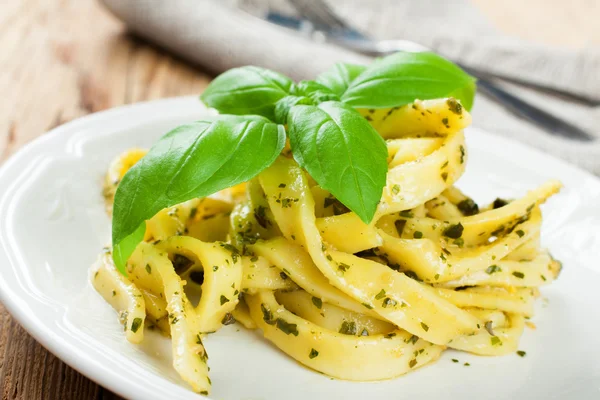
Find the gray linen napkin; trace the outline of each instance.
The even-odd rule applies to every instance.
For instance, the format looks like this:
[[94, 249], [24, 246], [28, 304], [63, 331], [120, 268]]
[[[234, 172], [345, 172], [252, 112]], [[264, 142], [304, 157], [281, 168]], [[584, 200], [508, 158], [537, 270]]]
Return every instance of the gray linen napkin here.
[[[506, 88], [549, 112], [555, 113], [585, 129], [599, 138], [593, 143], [583, 143], [552, 135], [523, 120], [516, 118], [502, 107], [479, 94], [472, 112], [475, 126], [522, 141], [567, 160], [600, 175], [600, 50], [595, 48], [577, 52], [531, 44], [499, 34], [468, 0], [437, 1], [429, 0], [399, 2], [392, 0], [346, 0], [329, 3], [339, 14], [360, 30], [378, 39], [407, 39], [423, 44], [454, 60], [516, 80], [564, 90], [596, 103], [594, 107], [549, 96], [532, 89], [505, 83]], [[114, 14], [125, 22], [131, 31], [217, 73], [236, 66], [252, 64], [280, 71], [296, 79], [310, 79], [336, 62], [369, 63], [369, 58], [328, 44], [311, 42], [291, 31], [274, 26], [250, 15], [265, 15], [268, 10], [275, 10], [283, 14], [294, 15], [292, 7], [283, 0], [134, 0], [101, 0]]]

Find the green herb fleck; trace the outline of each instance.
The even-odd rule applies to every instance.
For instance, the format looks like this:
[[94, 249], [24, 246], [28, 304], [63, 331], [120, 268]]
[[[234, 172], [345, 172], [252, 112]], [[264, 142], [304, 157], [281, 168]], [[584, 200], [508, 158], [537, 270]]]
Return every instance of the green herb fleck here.
[[348, 321], [344, 320], [340, 328], [339, 333], [345, 334], [348, 335], [356, 335], [357, 333], [357, 327], [355, 322], [353, 321]]
[[519, 271], [515, 271], [511, 273], [513, 274], [512, 275], [520, 279], [523, 279], [525, 277], [524, 273], [523, 273]]
[[497, 336], [492, 336], [490, 339], [491, 345], [494, 346], [498, 345], [502, 345], [502, 343], [499, 337]]
[[414, 214], [409, 210], [404, 210], [399, 213], [399, 214], [401, 217], [408, 218], [413, 218], [414, 216]]
[[375, 299], [379, 300], [384, 298], [386, 294], [386, 293], [384, 289], [380, 289], [382, 290], [375, 296]]
[[478, 214], [479, 210], [477, 203], [475, 203], [472, 199], [468, 198], [468, 199], [463, 200], [457, 204], [458, 209], [462, 212], [463, 215], [468, 216], [474, 215]]
[[389, 307], [393, 307], [397, 305], [397, 301], [388, 297], [387, 297], [383, 300], [382, 305], [382, 307], [386, 308]]
[[526, 352], [521, 350], [519, 350], [515, 353], [521, 357], [525, 357], [526, 356]]
[[299, 333], [297, 329], [297, 325], [295, 324], [289, 323], [282, 319], [283, 318], [278, 318], [276, 322], [276, 324], [277, 328], [288, 335], [292, 334], [297, 337]]
[[523, 237], [525, 234], [526, 233], [522, 230], [517, 230], [516, 233], [519, 237]]
[[421, 322], [421, 326], [424, 331], [427, 332], [429, 330], [429, 326], [423, 322]]
[[502, 271], [501, 268], [497, 265], [495, 264], [490, 266], [486, 269], [486, 273], [490, 275], [497, 272], [501, 272]]
[[405, 341], [407, 342], [405, 343], [409, 343], [414, 345], [419, 339], [419, 337], [415, 335], [413, 335]]
[[400, 186], [398, 184], [394, 184], [392, 188], [392, 193], [396, 195], [397, 194], [400, 192]]
[[263, 315], [263, 319], [266, 323], [270, 325], [274, 325], [275, 323], [275, 321], [273, 319], [273, 315], [269, 308], [263, 304], [261, 304], [261, 308]]
[[131, 331], [134, 333], [136, 333], [141, 325], [142, 323], [142, 319], [140, 318], [134, 318], [134, 319], [131, 326]]
[[148, 264], [147, 263], [145, 269], [148, 274], [151, 274], [152, 272], [151, 266]]
[[230, 301], [228, 298], [223, 295], [221, 295], [220, 298], [220, 304], [222, 305]]
[[312, 348], [309, 354], [309, 358], [312, 359], [313, 359], [319, 355], [319, 352], [313, 348]]
[[461, 223], [451, 225], [447, 228], [444, 230], [443, 235], [445, 236], [453, 239], [457, 239], [461, 237], [464, 230], [464, 228]]
[[323, 308], [322, 307], [322, 300], [319, 298], [313, 296], [312, 299], [312, 303], [319, 309]]
[[413, 238], [418, 239], [422, 238], [423, 237], [423, 233], [419, 231], [415, 231], [413, 234]]
[[416, 359], [411, 359], [413, 360], [410, 360], [408, 365], [409, 365], [410, 368], [413, 368], [415, 365], [416, 367], [417, 361]]

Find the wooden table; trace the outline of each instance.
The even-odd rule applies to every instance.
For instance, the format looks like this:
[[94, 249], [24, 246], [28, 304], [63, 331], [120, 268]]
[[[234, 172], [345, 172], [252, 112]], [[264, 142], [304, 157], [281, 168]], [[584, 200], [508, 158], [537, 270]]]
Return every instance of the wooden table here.
[[[211, 76], [156, 48], [126, 34], [123, 25], [92, 0], [7, 0], [0, 3], [0, 162], [30, 141], [58, 125], [85, 114], [138, 101], [190, 94], [199, 94], [210, 80]], [[119, 398], [76, 372], [43, 348], [18, 325], [0, 304], [0, 394], [3, 399], [78, 399], [114, 399]], [[571, 0], [568, 4], [559, 0], [529, 0], [526, 6], [522, 0], [472, 0], [500, 29], [529, 40], [572, 47], [600, 44], [600, 27], [596, 19], [600, 14], [600, 3], [596, 0]]]

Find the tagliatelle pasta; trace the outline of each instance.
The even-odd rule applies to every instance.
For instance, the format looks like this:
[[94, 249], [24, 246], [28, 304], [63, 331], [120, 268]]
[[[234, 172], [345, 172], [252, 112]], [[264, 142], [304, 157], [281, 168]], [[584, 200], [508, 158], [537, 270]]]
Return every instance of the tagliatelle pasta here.
[[[201, 340], [209, 334], [237, 320], [248, 329], [259, 329], [275, 346], [304, 365], [335, 378], [359, 381], [385, 380], [409, 372], [436, 360], [446, 347], [482, 355], [501, 355], [516, 351], [526, 318], [531, 318], [539, 287], [554, 281], [561, 267], [540, 244], [541, 204], [560, 189], [560, 183], [551, 180], [514, 201], [499, 201], [482, 208], [454, 186], [466, 168], [467, 156], [463, 129], [470, 124], [470, 115], [452, 99], [427, 100], [388, 110], [360, 110], [387, 141], [389, 171], [375, 219], [368, 225], [319, 185], [285, 152], [254, 180], [225, 190], [207, 198], [195, 199], [163, 210], [146, 223], [145, 238], [126, 263], [127, 277], [116, 271], [108, 248], [92, 268], [92, 282], [100, 294], [118, 311], [128, 341], [138, 344], [143, 340], [144, 328], [153, 327], [171, 337], [174, 367], [193, 390], [205, 394], [210, 391], [208, 354]], [[135, 148], [122, 155], [110, 165], [104, 189], [109, 214], [117, 184], [129, 168], [146, 153]]]

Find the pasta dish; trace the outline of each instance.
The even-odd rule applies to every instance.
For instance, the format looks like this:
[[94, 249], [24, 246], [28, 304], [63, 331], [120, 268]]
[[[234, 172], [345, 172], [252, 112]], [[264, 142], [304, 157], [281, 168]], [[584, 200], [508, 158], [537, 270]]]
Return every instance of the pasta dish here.
[[[258, 330], [277, 348], [309, 368], [334, 378], [356, 381], [373, 381], [393, 378], [434, 362], [447, 347], [488, 357], [515, 353], [527, 319], [533, 315], [533, 307], [541, 286], [551, 283], [559, 274], [561, 266], [540, 244], [541, 204], [560, 190], [560, 182], [550, 181], [513, 200], [498, 199], [487, 205], [479, 205], [454, 185], [467, 167], [468, 157], [464, 129], [472, 122], [463, 100], [451, 96], [419, 100], [395, 107], [352, 107], [386, 144], [385, 179], [369, 223], [316, 178], [303, 157], [292, 150], [295, 138], [285, 139], [273, 162], [249, 180], [218, 191], [174, 204], [145, 220], [142, 242], [136, 243], [121, 272], [116, 264], [112, 248], [107, 247], [91, 270], [92, 285], [118, 313], [127, 340], [135, 345], [144, 339], [144, 329], [154, 329], [171, 338], [174, 368], [196, 393], [208, 394], [210, 390], [208, 354], [202, 338], [236, 321], [249, 330]], [[118, 156], [109, 167], [103, 190], [108, 214], [117, 213], [118, 190], [128, 172], [147, 159], [147, 150], [134, 148]], [[291, 132], [296, 107], [313, 107], [295, 105], [288, 114], [286, 129]]]

